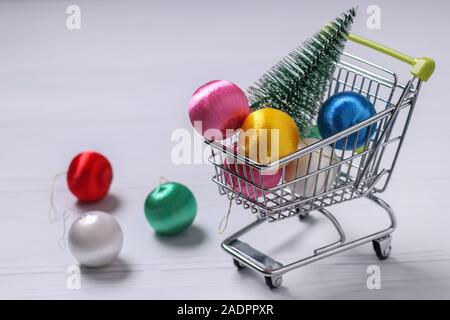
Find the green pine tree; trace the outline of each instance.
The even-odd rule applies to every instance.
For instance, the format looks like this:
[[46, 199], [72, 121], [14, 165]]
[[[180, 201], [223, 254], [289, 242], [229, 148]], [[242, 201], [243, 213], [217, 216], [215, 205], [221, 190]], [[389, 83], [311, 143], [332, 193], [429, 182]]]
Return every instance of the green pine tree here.
[[252, 111], [268, 107], [279, 109], [290, 115], [296, 122], [301, 133], [307, 134], [317, 114], [323, 99], [329, 79], [334, 71], [335, 65], [339, 60], [342, 53], [356, 13], [356, 8], [351, 8], [326, 26], [302, 45], [295, 49], [258, 80], [253, 86], [248, 89], [248, 95]]

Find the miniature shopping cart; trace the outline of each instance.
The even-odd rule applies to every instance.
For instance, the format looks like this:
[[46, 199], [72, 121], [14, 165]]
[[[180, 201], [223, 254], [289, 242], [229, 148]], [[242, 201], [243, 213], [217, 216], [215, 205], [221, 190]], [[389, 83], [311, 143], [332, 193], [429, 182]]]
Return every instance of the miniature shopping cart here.
[[[336, 68], [327, 88], [326, 98], [339, 92], [352, 91], [365, 95], [375, 106], [377, 113], [372, 117], [331, 137], [319, 141], [275, 162], [265, 165], [260, 164], [236, 152], [232, 146], [238, 140], [236, 136], [221, 142], [204, 140], [211, 148], [210, 160], [216, 170], [213, 180], [218, 186], [220, 194], [227, 195], [230, 200], [254, 213], [257, 218], [254, 222], [227, 238], [222, 244], [223, 249], [232, 255], [235, 266], [239, 268], [248, 267], [263, 275], [268, 286], [272, 288], [279, 287], [282, 283], [282, 274], [305, 265], [372, 241], [374, 250], [379, 259], [387, 259], [391, 252], [391, 235], [397, 226], [394, 212], [388, 204], [376, 195], [386, 190], [397, 162], [410, 122], [422, 83], [430, 78], [435, 68], [435, 62], [428, 58], [413, 58], [358, 36], [349, 35], [350, 40], [389, 55], [411, 65], [412, 78], [405, 84], [399, 83], [395, 73], [350, 54], [344, 53], [340, 62], [336, 64]], [[318, 212], [327, 218], [336, 229], [339, 236], [338, 241], [314, 250], [312, 254], [286, 265], [260, 252], [238, 238], [267, 221], [272, 222], [295, 216], [303, 220], [312, 212]], [[387, 212], [391, 223], [388, 228], [352, 241], [347, 241], [345, 232], [336, 218], [327, 208], [356, 198], [364, 198], [379, 206]], [[286, 179], [286, 164], [306, 158], [309, 167], [314, 153], [319, 155], [319, 163], [291, 179]], [[262, 175], [272, 172], [282, 167], [282, 177], [279, 184], [272, 188], [264, 188]], [[295, 186], [299, 184], [317, 184], [319, 179], [326, 179], [325, 188], [314, 188], [313, 194], [300, 194]], [[230, 161], [247, 167], [240, 176], [227, 165]], [[369, 130], [364, 146], [357, 149], [358, 133]], [[336, 148], [337, 142], [344, 143], [344, 148]], [[376, 130], [375, 134], [370, 134], [370, 130]], [[331, 148], [333, 153], [325, 152]], [[255, 199], [256, 194], [262, 195]]]

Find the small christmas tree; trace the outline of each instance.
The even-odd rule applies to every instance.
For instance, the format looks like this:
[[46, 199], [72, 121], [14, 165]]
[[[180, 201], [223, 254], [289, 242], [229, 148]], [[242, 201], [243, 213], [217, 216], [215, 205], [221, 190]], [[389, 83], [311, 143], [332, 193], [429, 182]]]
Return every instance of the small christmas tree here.
[[250, 101], [252, 111], [268, 107], [279, 109], [290, 115], [296, 122], [301, 133], [307, 134], [322, 102], [328, 82], [342, 53], [356, 13], [356, 8], [351, 8], [326, 26], [301, 46], [295, 49], [286, 57], [274, 66], [271, 70], [261, 77], [257, 83], [248, 89], [248, 97]]

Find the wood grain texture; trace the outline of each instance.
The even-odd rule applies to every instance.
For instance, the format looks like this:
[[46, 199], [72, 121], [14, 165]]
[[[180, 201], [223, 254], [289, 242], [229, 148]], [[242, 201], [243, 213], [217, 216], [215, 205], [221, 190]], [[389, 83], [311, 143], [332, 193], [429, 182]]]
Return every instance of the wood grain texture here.
[[[405, 52], [420, 55], [428, 54], [440, 62], [437, 74], [423, 89], [404, 149], [391, 185], [383, 198], [391, 204], [398, 215], [399, 227], [394, 235], [392, 258], [382, 262], [377, 260], [369, 244], [286, 274], [283, 289], [269, 291], [260, 277], [247, 270], [237, 272], [229, 256], [220, 249], [221, 236], [217, 234], [218, 225], [227, 208], [227, 200], [219, 195], [211, 180], [212, 168], [207, 165], [173, 165], [170, 157], [172, 148], [171, 133], [178, 128], [191, 129], [185, 109], [190, 96], [197, 86], [212, 79], [225, 78], [246, 87], [279, 58], [320, 27], [320, 22], [331, 18], [354, 2], [339, 3], [329, 0], [324, 4], [307, 1], [287, 2], [282, 6], [276, 1], [254, 3], [197, 1], [193, 4], [138, 1], [77, 1], [82, 9], [82, 30], [69, 32], [65, 27], [65, 9], [72, 1], [5, 1], [0, 3], [0, 174], [0, 299], [109, 299], [315, 299], [450, 298], [450, 218], [448, 206], [450, 175], [448, 118], [450, 114], [443, 95], [450, 72], [447, 48], [431, 39], [425, 40], [423, 50], [405, 36], [409, 28], [398, 28], [399, 18], [408, 27], [410, 18], [419, 12], [428, 20], [419, 26], [424, 33], [442, 33], [449, 28], [445, 9], [418, 2], [415, 6], [378, 0], [383, 13], [383, 30], [371, 33], [365, 29], [364, 10], [355, 31], [383, 43], [396, 45]], [[68, 290], [66, 269], [75, 262], [68, 251], [59, 249], [56, 242], [62, 233], [62, 221], [50, 224], [47, 220], [51, 176], [66, 169], [73, 155], [85, 149], [94, 149], [106, 154], [113, 164], [115, 175], [110, 197], [98, 204], [89, 206], [77, 204], [61, 178], [57, 183], [55, 197], [59, 211], [100, 209], [110, 212], [123, 226], [125, 241], [120, 260], [111, 267], [97, 270], [82, 269], [81, 290]], [[198, 217], [189, 231], [177, 238], [162, 238], [154, 235], [144, 219], [143, 201], [162, 175], [188, 185], [199, 199]], [[313, 248], [336, 239], [336, 234], [325, 221], [314, 217], [307, 226], [293, 219], [263, 227], [246, 239], [259, 249], [283, 261], [288, 261], [310, 253]], [[351, 238], [376, 230], [388, 222], [368, 201], [361, 200], [332, 208]], [[395, 62], [352, 46], [350, 52], [370, 58], [407, 76], [407, 68]], [[382, 270], [382, 290], [367, 290], [367, 266], [377, 264]], [[252, 221], [253, 217], [243, 209], [234, 207], [227, 234]], [[266, 28], [264, 21], [284, 21]], [[265, 39], [270, 39], [279, 46], [267, 46]], [[360, 0], [363, 9], [370, 2]]]

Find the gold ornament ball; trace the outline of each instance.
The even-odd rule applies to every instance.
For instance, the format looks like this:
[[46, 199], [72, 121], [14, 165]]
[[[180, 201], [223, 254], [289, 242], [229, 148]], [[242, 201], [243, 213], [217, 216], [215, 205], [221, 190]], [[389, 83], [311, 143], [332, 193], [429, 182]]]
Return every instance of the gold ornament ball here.
[[282, 111], [271, 108], [265, 108], [253, 112], [244, 120], [239, 137], [239, 150], [247, 157], [261, 164], [268, 164], [283, 158], [297, 151], [300, 137], [296, 123], [289, 115]]

